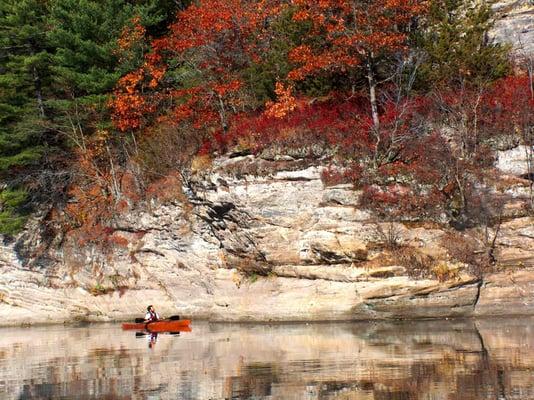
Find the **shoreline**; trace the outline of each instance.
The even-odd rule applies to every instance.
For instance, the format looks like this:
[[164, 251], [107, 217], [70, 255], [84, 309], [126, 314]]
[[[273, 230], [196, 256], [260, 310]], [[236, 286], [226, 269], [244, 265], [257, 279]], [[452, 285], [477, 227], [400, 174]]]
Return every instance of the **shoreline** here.
[[[512, 314], [506, 315], [496, 315], [444, 317], [422, 318], [401, 318], [379, 319], [369, 319], [365, 320], [361, 319], [317, 320], [229, 320], [198, 318], [191, 316], [184, 316], [184, 319], [191, 320], [191, 324], [194, 328], [195, 323], [222, 326], [230, 325], [233, 326], [280, 326], [293, 325], [297, 326], [306, 325], [344, 325], [391, 324], [397, 324], [401, 325], [406, 324], [440, 322], [446, 321], [453, 323], [497, 321], [515, 320], [521, 318], [534, 319], [534, 314]], [[23, 328], [64, 326], [71, 327], [91, 325], [114, 325], [133, 321], [129, 319], [100, 320], [95, 319], [91, 320], [53, 321], [4, 324], [0, 324], [0, 329], [9, 328]]]

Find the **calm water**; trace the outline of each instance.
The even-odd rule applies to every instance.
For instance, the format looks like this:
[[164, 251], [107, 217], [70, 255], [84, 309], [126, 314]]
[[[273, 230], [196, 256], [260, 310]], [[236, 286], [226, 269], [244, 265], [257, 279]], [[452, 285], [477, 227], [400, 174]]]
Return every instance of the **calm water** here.
[[415, 399], [534, 399], [534, 319], [512, 319], [505, 320], [420, 322], [414, 323], [390, 323], [243, 325], [195, 323], [192, 332], [151, 338], [121, 331], [119, 324], [101, 324], [67, 327], [0, 328], [0, 399], [304, 399], [360, 399], [364, 400]]

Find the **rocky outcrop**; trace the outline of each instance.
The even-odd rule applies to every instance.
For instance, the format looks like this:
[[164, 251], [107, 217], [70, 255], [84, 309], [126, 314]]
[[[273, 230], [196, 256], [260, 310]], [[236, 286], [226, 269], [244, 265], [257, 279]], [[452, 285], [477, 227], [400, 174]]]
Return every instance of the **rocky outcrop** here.
[[[357, 208], [359, 193], [346, 184], [326, 188], [321, 181], [321, 167], [288, 160], [283, 162], [262, 160], [249, 156], [215, 160], [212, 170], [190, 180], [184, 189], [189, 201], [152, 202], [126, 213], [113, 222], [114, 231], [110, 239], [115, 245], [106, 252], [91, 246], [80, 247], [74, 240], [65, 238], [62, 245], [50, 253], [46, 264], [23, 262], [16, 256], [29, 232], [16, 242], [4, 245], [0, 252], [0, 317], [3, 324], [58, 322], [73, 320], [117, 320], [139, 316], [147, 304], [154, 304], [162, 314], [184, 314], [199, 318], [236, 321], [321, 320], [347, 320], [450, 317], [503, 314], [534, 314], [534, 296], [529, 282], [534, 282], [534, 219], [523, 212], [509, 218], [500, 228], [495, 255], [502, 269], [482, 279], [460, 263], [450, 262], [444, 242], [448, 230], [446, 226], [418, 224], [380, 224], [367, 212]], [[410, 249], [415, 254], [392, 253], [385, 249], [384, 233], [400, 247]], [[269, 174], [247, 173], [259, 163], [273, 171]], [[433, 260], [434, 269], [421, 273], [426, 260]]]
[[493, 9], [496, 13], [496, 22], [494, 27], [491, 32], [492, 38], [499, 42], [511, 44], [515, 52], [522, 55], [530, 56], [534, 55], [534, 3], [530, 0], [506, 0], [497, 2], [492, 5]]

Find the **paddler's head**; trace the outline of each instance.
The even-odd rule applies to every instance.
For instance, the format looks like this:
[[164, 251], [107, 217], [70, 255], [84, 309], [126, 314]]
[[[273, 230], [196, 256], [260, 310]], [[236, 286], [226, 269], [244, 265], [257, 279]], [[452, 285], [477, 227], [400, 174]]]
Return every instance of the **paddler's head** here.
[[149, 312], [153, 310], [153, 306], [151, 305], [150, 304], [147, 308], [147, 312], [148, 310]]

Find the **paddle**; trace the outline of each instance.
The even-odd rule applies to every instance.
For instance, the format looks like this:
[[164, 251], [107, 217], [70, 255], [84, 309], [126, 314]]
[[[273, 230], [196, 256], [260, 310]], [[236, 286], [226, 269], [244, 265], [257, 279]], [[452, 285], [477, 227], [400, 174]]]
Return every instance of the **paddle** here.
[[[180, 316], [178, 315], [174, 315], [164, 319], [158, 321], [162, 321], [169, 320], [171, 321], [180, 320]], [[143, 323], [145, 322], [144, 318], [135, 318], [135, 323]]]

